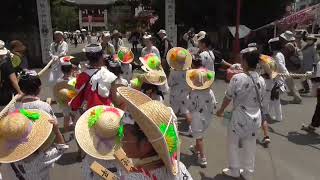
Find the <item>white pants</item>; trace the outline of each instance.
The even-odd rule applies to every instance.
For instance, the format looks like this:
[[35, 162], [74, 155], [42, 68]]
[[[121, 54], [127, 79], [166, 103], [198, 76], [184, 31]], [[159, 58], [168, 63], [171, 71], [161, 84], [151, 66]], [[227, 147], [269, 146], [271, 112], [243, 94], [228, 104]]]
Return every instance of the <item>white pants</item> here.
[[[257, 133], [255, 133], [255, 136], [249, 135], [243, 138], [241, 138], [229, 128], [228, 133], [228, 148], [229, 168], [236, 174], [240, 172], [240, 168], [248, 172], [253, 173], [254, 169], [255, 159], [256, 149], [256, 145]], [[240, 150], [239, 146], [240, 140], [242, 143], [242, 147]]]
[[283, 120], [282, 112], [282, 108], [281, 105], [280, 98], [276, 100], [270, 100], [269, 107], [270, 105], [270, 115], [271, 117], [275, 117], [276, 120], [281, 121]]

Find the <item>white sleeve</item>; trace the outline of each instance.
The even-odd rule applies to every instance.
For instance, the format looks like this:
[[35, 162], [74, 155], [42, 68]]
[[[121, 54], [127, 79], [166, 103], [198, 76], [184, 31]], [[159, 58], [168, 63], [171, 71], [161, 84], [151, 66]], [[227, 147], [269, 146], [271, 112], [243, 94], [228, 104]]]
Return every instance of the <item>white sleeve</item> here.
[[53, 55], [54, 49], [54, 45], [52, 42], [50, 46], [49, 54], [52, 60], [54, 57], [54, 53]]
[[276, 62], [279, 69], [281, 73], [288, 73], [288, 71], [286, 67], [285, 60], [284, 56], [282, 56], [278, 54], [276, 57]]
[[59, 57], [62, 57], [67, 55], [68, 51], [68, 44], [65, 42], [63, 42], [62, 45], [61, 51], [62, 50], [60, 54], [59, 53]]
[[238, 82], [239, 84], [240, 79], [236, 74], [235, 77], [234, 75], [232, 79], [231, 79], [226, 91], [225, 96], [227, 98], [231, 100], [233, 99], [236, 93], [236, 89]]

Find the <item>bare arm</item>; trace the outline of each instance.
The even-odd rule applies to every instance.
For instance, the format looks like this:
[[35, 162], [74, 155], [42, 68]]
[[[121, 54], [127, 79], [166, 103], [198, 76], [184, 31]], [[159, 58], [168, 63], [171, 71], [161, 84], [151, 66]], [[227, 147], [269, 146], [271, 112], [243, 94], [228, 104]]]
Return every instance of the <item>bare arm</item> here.
[[225, 110], [228, 106], [232, 100], [226, 97], [225, 96], [222, 104], [220, 108], [217, 112], [217, 116], [222, 117]]
[[9, 77], [12, 84], [12, 85], [18, 94], [23, 94], [21, 90], [20, 89], [19, 85], [18, 84], [18, 80], [15, 74], [16, 73], [12, 73]]

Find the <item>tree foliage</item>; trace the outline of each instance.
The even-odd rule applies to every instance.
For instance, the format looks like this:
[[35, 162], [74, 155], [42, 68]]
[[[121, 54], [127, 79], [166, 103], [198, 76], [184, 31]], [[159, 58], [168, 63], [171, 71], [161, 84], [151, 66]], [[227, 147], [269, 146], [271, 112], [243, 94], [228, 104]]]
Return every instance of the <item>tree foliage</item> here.
[[64, 3], [64, 0], [52, 0], [50, 1], [51, 5], [51, 11], [52, 25], [53, 29], [65, 30], [70, 31], [75, 30], [79, 28], [79, 23], [78, 8], [73, 6], [70, 6]]

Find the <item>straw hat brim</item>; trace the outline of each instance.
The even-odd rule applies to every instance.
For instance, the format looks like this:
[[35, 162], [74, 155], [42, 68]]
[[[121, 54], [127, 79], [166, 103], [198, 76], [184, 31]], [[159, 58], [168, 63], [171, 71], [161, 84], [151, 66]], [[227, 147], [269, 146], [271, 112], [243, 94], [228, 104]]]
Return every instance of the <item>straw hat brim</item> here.
[[183, 65], [175, 63], [172, 62], [171, 58], [170, 58], [173, 53], [178, 50], [181, 49], [181, 50], [185, 48], [177, 47], [173, 47], [175, 48], [170, 49], [167, 54], [166, 60], [170, 67], [176, 70], [187, 70], [191, 67], [192, 63], [192, 57], [191, 53], [188, 53], [187, 57], [186, 58], [185, 63]]
[[152, 80], [149, 75], [149, 73], [145, 73], [144, 76], [144, 81], [149, 84], [154, 84], [152, 85], [160, 86], [166, 84], [167, 80], [166, 76], [164, 72], [160, 72], [156, 71], [156, 72], [158, 75], [159, 77], [160, 75], [160, 80], [158, 81], [152, 81]]
[[76, 91], [76, 89], [69, 84], [67, 83], [69, 82], [63, 81], [62, 82], [58, 82], [53, 88], [53, 95], [55, 99], [59, 104], [60, 105], [64, 106], [68, 106], [68, 103], [66, 99], [60, 99], [63, 97], [60, 97], [59, 92], [59, 90], [63, 89], [67, 89], [72, 91]]
[[198, 86], [194, 85], [193, 81], [190, 79], [190, 75], [195, 71], [198, 71], [195, 69], [191, 69], [193, 70], [188, 70], [186, 73], [186, 81], [189, 87], [193, 88], [191, 89], [199, 90], [203, 90], [211, 88], [214, 82], [214, 79], [206, 81], [202, 86]]
[[28, 109], [28, 111], [39, 113], [41, 118], [33, 123], [31, 132], [30, 133], [27, 137], [28, 141], [20, 144], [15, 147], [14, 149], [10, 150], [7, 149], [8, 145], [6, 140], [2, 138], [0, 138], [0, 163], [11, 163], [19, 161], [24, 159], [31, 155], [43, 145], [50, 135], [52, 131], [53, 126], [48, 120], [52, 118], [52, 116], [47, 113], [43, 111], [39, 110]]
[[[119, 87], [117, 90], [118, 92], [124, 99], [127, 103], [129, 112], [132, 116], [135, 121], [139, 126], [147, 137], [154, 149], [162, 160], [167, 168], [173, 175], [177, 175], [177, 168], [175, 161], [171, 161], [171, 156], [170, 158], [168, 147], [165, 139], [159, 128], [162, 123], [167, 124], [171, 117], [171, 110], [161, 102], [153, 100], [141, 92], [127, 87]], [[152, 142], [152, 141], [157, 139], [157, 141]]]
[[97, 106], [93, 107], [85, 112], [79, 119], [76, 124], [75, 129], [75, 136], [78, 143], [82, 150], [89, 155], [95, 158], [103, 160], [113, 160], [115, 159], [114, 154], [115, 151], [120, 148], [120, 144], [116, 143], [116, 137], [115, 139], [113, 148], [110, 150], [100, 150], [99, 152], [95, 145], [98, 140], [99, 140], [95, 133], [94, 133], [93, 129], [90, 129], [88, 125], [88, 121], [90, 114], [92, 110], [101, 107], [106, 107], [102, 105], [99, 106]]

